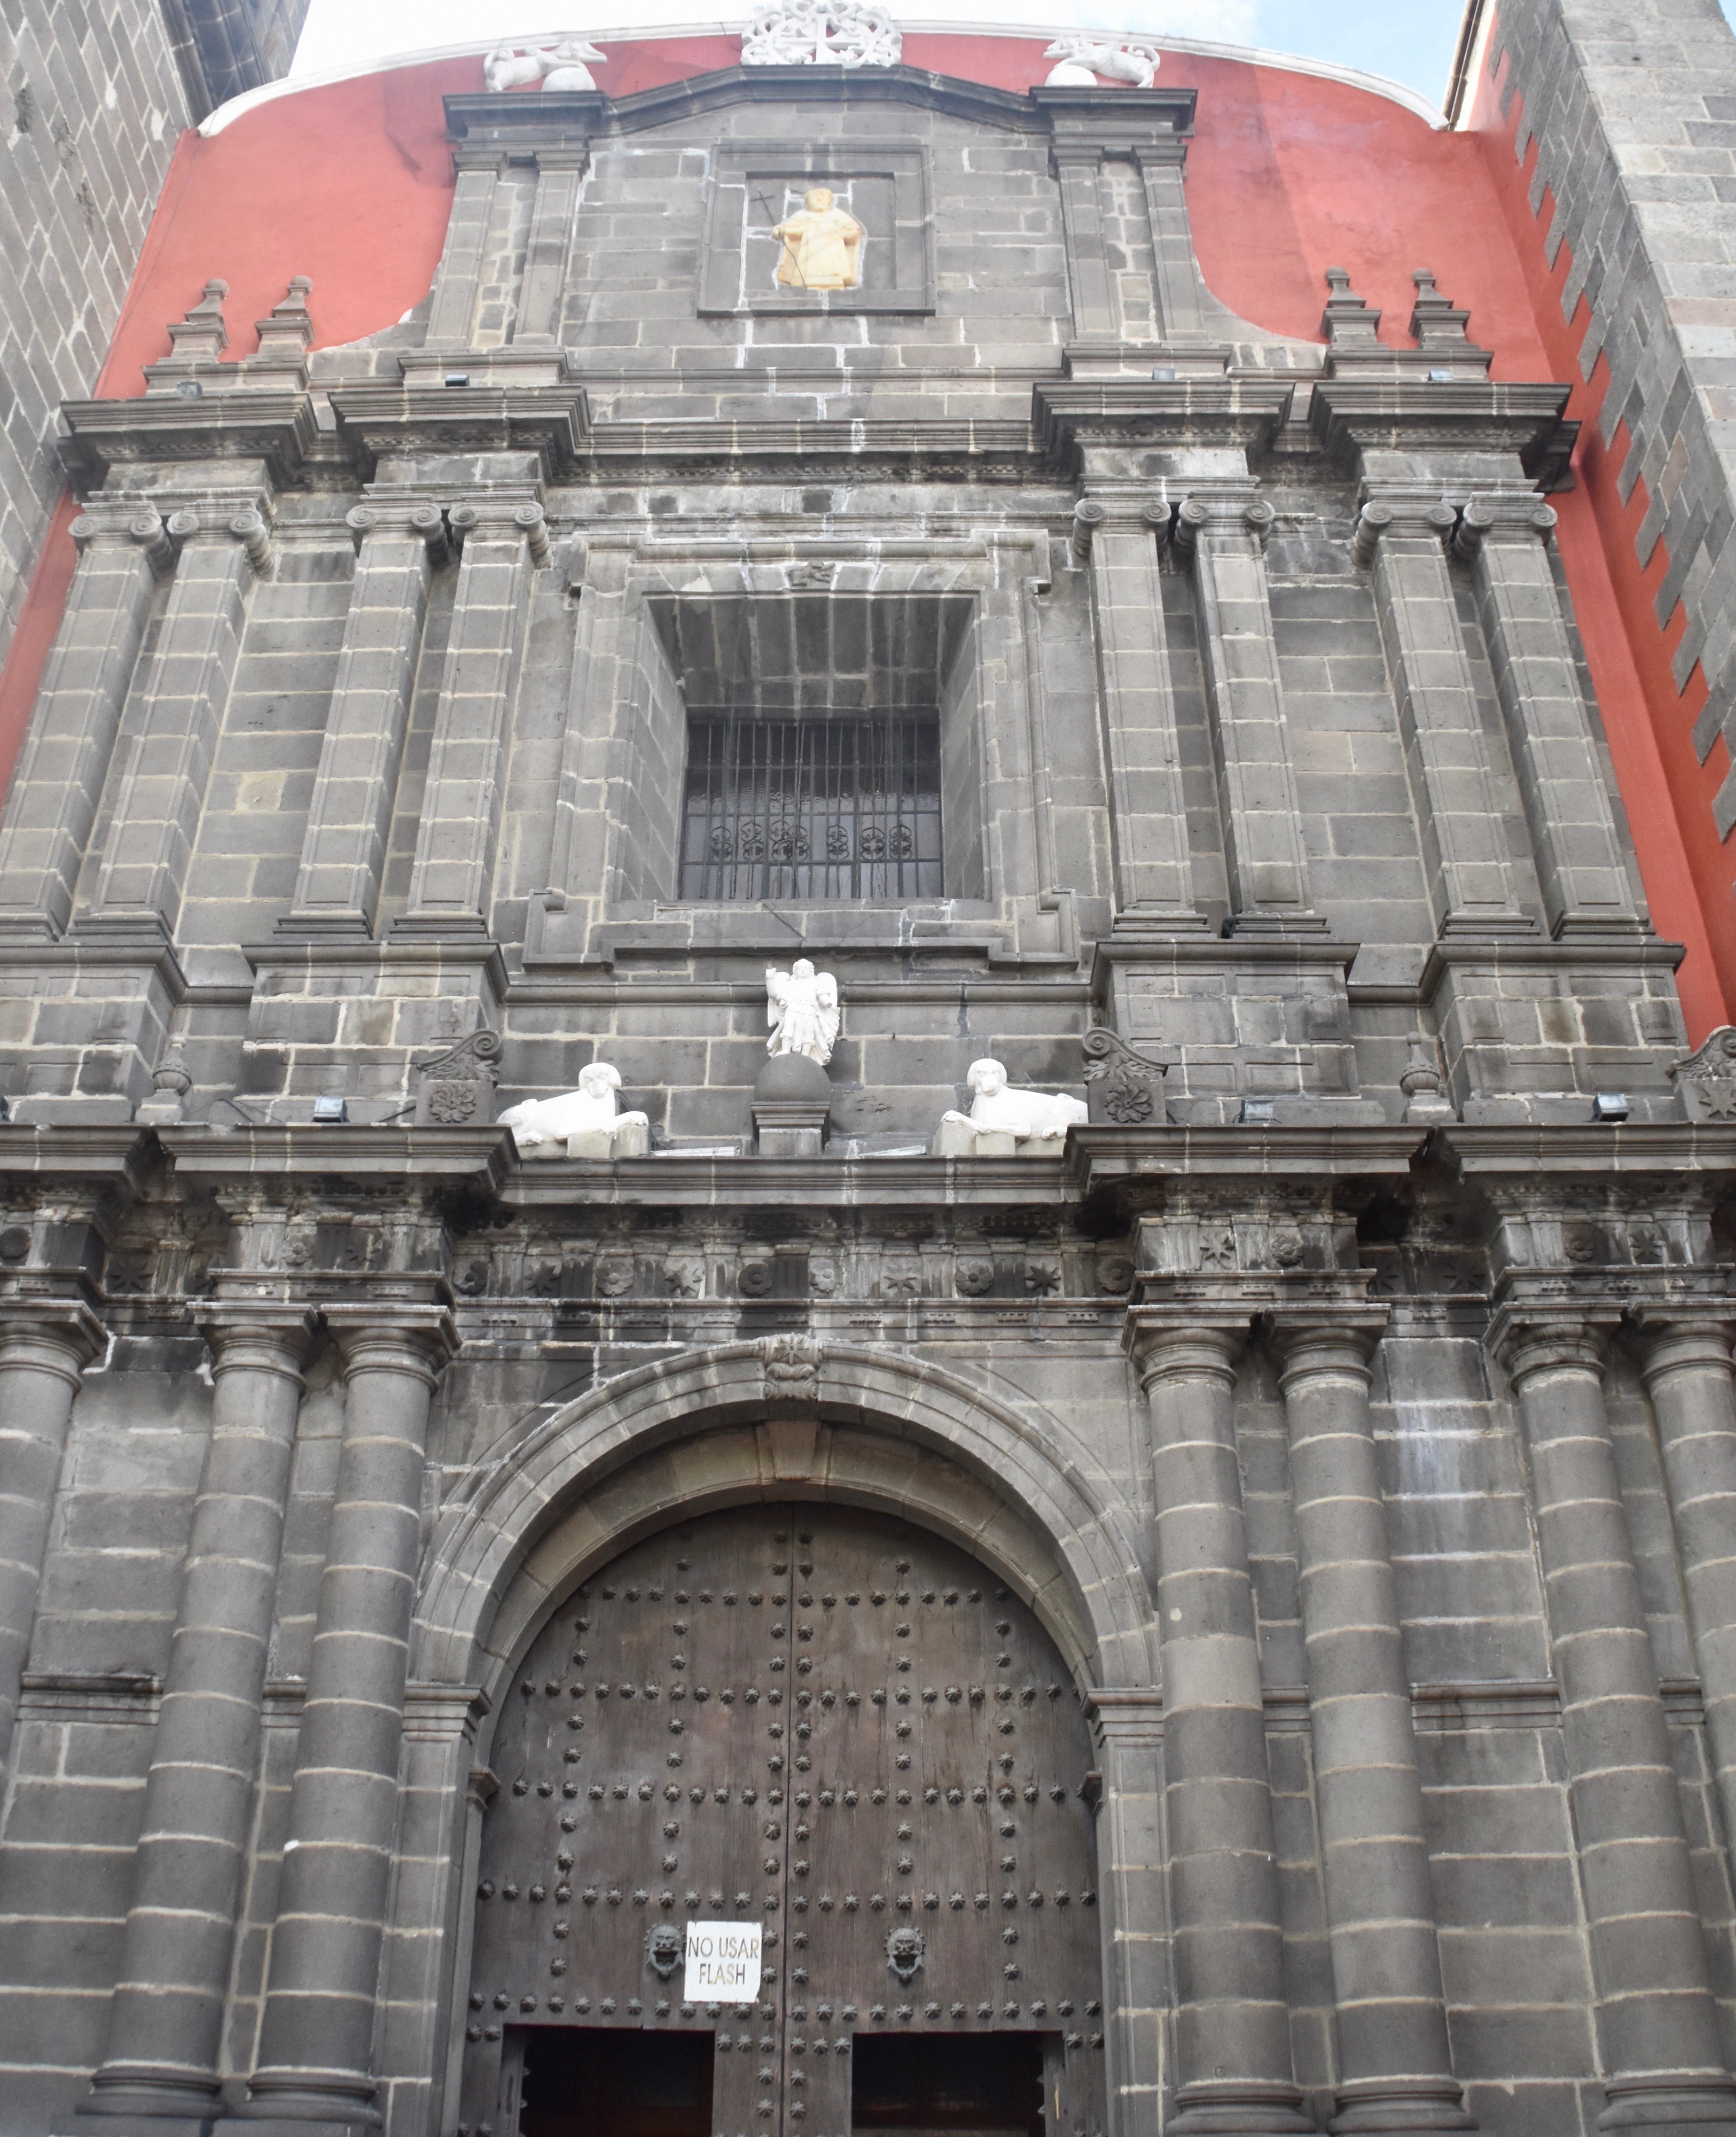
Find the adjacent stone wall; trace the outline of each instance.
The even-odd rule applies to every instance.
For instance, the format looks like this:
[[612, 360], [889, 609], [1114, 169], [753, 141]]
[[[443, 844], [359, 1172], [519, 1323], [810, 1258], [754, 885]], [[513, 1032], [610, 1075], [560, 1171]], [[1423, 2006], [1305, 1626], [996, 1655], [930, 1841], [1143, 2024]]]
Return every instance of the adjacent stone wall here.
[[[1553, 197], [1545, 251], [1552, 265], [1564, 242], [1573, 255], [1560, 304], [1570, 320], [1584, 299], [1588, 309], [1579, 365], [1588, 379], [1602, 358], [1610, 370], [1600, 418], [1606, 441], [1625, 423], [1631, 442], [1620, 484], [1624, 499], [1643, 479], [1650, 503], [1636, 545], [1642, 568], [1661, 539], [1669, 559], [1654, 598], [1661, 628], [1685, 608], [1685, 626], [1671, 658], [1679, 689], [1701, 667], [1709, 694], [1693, 733], [1702, 762], [1720, 734], [1736, 745], [1736, 37], [1716, 0], [1502, 0], [1486, 50], [1491, 74], [1506, 64], [1503, 95], [1523, 100], [1515, 147], [1521, 161], [1537, 146], [1529, 195], [1534, 212]], [[1714, 810], [1721, 835], [1736, 825], [1736, 772], [1719, 791]]]

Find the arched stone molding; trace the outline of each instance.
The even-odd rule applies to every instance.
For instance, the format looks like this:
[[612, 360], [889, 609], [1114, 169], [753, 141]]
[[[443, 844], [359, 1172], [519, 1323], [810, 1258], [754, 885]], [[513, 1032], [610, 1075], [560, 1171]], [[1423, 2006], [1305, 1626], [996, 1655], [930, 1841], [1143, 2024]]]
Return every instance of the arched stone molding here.
[[1072, 1668], [1080, 1688], [1155, 1682], [1149, 1595], [1128, 1511], [1111, 1482], [1060, 1423], [1006, 1389], [878, 1346], [790, 1346], [795, 1378], [774, 1378], [780, 1339], [701, 1350], [614, 1377], [552, 1413], [532, 1416], [477, 1470], [445, 1511], [426, 1555], [411, 1668], [421, 1682], [490, 1687], [532, 1637], [551, 1607], [584, 1573], [658, 1526], [752, 1497], [823, 1497], [912, 1514], [980, 1557], [1029, 1602]]

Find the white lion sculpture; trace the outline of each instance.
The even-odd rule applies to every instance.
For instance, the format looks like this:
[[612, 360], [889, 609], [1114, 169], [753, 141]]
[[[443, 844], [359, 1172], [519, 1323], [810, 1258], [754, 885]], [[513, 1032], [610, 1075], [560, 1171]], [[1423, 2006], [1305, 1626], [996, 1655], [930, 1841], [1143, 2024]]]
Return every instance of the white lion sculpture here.
[[1089, 1110], [1084, 1102], [1064, 1094], [1009, 1088], [1008, 1071], [1000, 1061], [984, 1058], [970, 1065], [965, 1082], [975, 1095], [969, 1115], [951, 1109], [942, 1116], [933, 1146], [934, 1155], [949, 1157], [1058, 1155], [1069, 1127], [1087, 1122]]
[[1101, 78], [1145, 89], [1151, 89], [1161, 60], [1152, 47], [1140, 44], [1093, 41], [1087, 37], [1076, 36], [1059, 37], [1048, 47], [1044, 56], [1058, 61], [1045, 80], [1048, 86], [1095, 87]]
[[563, 1157], [607, 1160], [648, 1154], [649, 1120], [644, 1112], [616, 1112], [615, 1093], [622, 1084], [619, 1072], [609, 1064], [594, 1063], [580, 1071], [578, 1089], [549, 1099], [525, 1101], [503, 1112], [498, 1123], [510, 1127], [519, 1156], [528, 1161]]
[[484, 60], [485, 86], [493, 93], [503, 93], [536, 83], [544, 90], [554, 91], [594, 91], [597, 85], [586, 63], [605, 64], [606, 55], [581, 39], [569, 37], [553, 46], [522, 47], [510, 40], [498, 44]]

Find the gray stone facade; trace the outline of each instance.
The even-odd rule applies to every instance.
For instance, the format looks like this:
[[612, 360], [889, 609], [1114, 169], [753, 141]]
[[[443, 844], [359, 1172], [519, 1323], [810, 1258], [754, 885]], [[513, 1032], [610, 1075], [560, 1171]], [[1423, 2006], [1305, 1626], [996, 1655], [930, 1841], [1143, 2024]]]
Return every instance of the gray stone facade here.
[[[450, 99], [457, 183], [445, 256], [423, 315], [362, 347], [314, 353], [295, 288], [243, 363], [221, 365], [207, 305], [136, 401], [67, 404], [81, 561], [0, 836], [3, 1221], [0, 1228], [0, 2054], [9, 2130], [508, 2136], [509, 2041], [565, 2007], [471, 1978], [479, 1845], [502, 1784], [490, 1749], [524, 1656], [583, 1581], [688, 1514], [784, 1499], [898, 1512], [960, 1545], [1036, 1612], [1092, 1727], [1102, 1980], [1091, 1993], [1111, 2132], [1703, 2130], [1736, 2121], [1736, 1612], [1727, 1555], [1736, 1464], [1729, 1208], [1736, 1088], [1721, 1037], [1686, 1062], [1671, 949], [1651, 932], [1550, 533], [1565, 387], [1500, 383], [1425, 274], [1408, 348], [1385, 349], [1339, 277], [1318, 344], [1274, 344], [1215, 304], [1193, 263], [1184, 184], [1191, 91], [991, 91], [910, 71], [750, 70], [642, 95]], [[936, 895], [683, 898], [691, 723], [839, 718], [931, 722], [941, 825]], [[802, 953], [838, 975], [844, 1010], [821, 1154], [754, 1141], [767, 965]], [[941, 1160], [928, 1144], [980, 1055], [1092, 1107], [1058, 1156]], [[598, 1059], [652, 1124], [646, 1157], [521, 1162], [497, 1107], [567, 1090]], [[818, 173], [865, 221], [868, 303], [777, 296], [769, 228]], [[795, 2084], [756, 2126], [796, 2137]]]
[[[1654, 595], [1661, 628], [1685, 610], [1686, 624], [1671, 655], [1679, 688], [1700, 667], [1709, 692], [1693, 731], [1702, 762], [1719, 736], [1736, 744], [1736, 638], [1733, 638], [1733, 380], [1736, 380], [1729, 207], [1736, 189], [1736, 38], [1716, 0], [1649, 0], [1612, 6], [1597, 0], [1525, 0], [1500, 7], [1486, 49], [1490, 71], [1507, 61], [1505, 95], [1523, 100], [1515, 146], [1522, 160], [1537, 145], [1529, 194], [1534, 212], [1554, 196], [1545, 249], [1552, 266], [1564, 242], [1573, 262], [1560, 295], [1565, 318], [1588, 305], [1578, 361], [1588, 378], [1603, 358], [1611, 372], [1599, 418], [1607, 440], [1625, 422], [1630, 442], [1620, 481], [1624, 500], [1643, 478], [1650, 504], [1636, 539], [1642, 568], [1661, 539], [1670, 561]], [[1721, 836], [1736, 825], [1736, 776], [1719, 790], [1714, 811]], [[1477, 5], [1466, 33], [1475, 36], [1484, 10]]]

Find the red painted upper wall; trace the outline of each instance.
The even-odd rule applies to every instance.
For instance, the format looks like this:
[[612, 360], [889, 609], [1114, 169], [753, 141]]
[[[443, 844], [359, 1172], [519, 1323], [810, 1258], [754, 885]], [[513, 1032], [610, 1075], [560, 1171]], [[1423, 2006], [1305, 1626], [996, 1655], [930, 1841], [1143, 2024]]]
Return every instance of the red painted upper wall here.
[[[1486, 163], [1470, 139], [1442, 131], [1380, 95], [1336, 81], [1238, 61], [1179, 54], [1164, 57], [1162, 82], [1199, 89], [1198, 134], [1189, 153], [1189, 189], [1196, 241], [1208, 285], [1238, 314], [1276, 333], [1317, 339], [1328, 265], [1346, 267], [1358, 294], [1385, 309], [1386, 338], [1403, 341], [1412, 298], [1411, 270], [1428, 266], [1453, 302], [1470, 308], [1471, 337], [1496, 351], [1496, 377], [1539, 379], [1549, 371], [1527, 285]], [[168, 353], [168, 321], [180, 318], [211, 276], [226, 280], [233, 356], [251, 353], [252, 323], [280, 299], [291, 275], [309, 275], [318, 345], [346, 343], [391, 324], [425, 295], [439, 260], [453, 183], [441, 95], [483, 88], [479, 56], [424, 63], [301, 91], [260, 104], [211, 139], [188, 136], [159, 210], [98, 390], [108, 396], [142, 392], [141, 366]], [[902, 45], [907, 64], [1021, 93], [1046, 78], [1045, 40], [910, 34]], [[624, 95], [738, 63], [738, 41], [720, 36], [615, 44], [598, 77], [610, 95]]]

